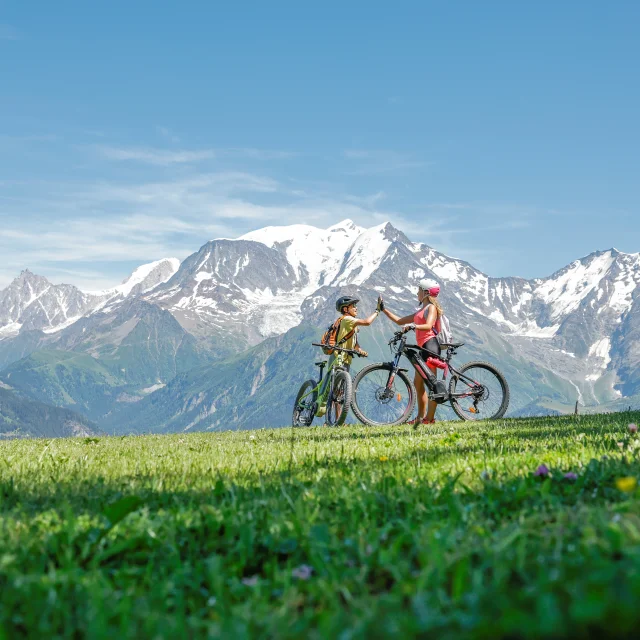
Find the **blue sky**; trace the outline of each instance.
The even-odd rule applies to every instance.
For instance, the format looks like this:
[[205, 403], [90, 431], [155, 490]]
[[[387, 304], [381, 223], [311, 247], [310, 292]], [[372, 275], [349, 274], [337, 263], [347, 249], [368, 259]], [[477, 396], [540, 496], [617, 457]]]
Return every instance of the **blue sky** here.
[[26, 267], [53, 279], [93, 289], [117, 283], [139, 263], [170, 256], [184, 258], [213, 237], [233, 237], [265, 225], [298, 222], [327, 226], [347, 217], [366, 227], [388, 219], [414, 239], [466, 260], [491, 275], [543, 276], [597, 249], [640, 250], [639, 128], [640, 88], [638, 81], [640, 2], [381, 2], [268, 3], [20, 2], [0, 2], [0, 288]]

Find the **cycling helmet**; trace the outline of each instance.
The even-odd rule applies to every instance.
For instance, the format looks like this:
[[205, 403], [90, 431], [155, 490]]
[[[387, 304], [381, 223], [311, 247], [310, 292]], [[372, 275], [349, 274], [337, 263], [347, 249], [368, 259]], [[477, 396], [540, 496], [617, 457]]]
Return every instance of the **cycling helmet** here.
[[336, 302], [336, 309], [339, 313], [344, 306], [348, 306], [352, 304], [357, 304], [360, 300], [350, 296], [341, 296]]
[[440, 286], [436, 280], [429, 278], [424, 279], [420, 280], [419, 284], [419, 288], [424, 291], [428, 293], [430, 296], [435, 297], [440, 293]]

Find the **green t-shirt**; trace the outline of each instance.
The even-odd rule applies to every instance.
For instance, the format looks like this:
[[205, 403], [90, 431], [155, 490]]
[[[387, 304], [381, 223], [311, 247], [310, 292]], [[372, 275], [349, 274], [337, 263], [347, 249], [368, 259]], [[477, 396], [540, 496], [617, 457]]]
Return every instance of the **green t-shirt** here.
[[[341, 322], [337, 337], [337, 343], [340, 343], [344, 336], [350, 332], [354, 327], [356, 320], [357, 319], [347, 315]], [[348, 340], [338, 346], [347, 349], [355, 349], [357, 344], [357, 333], [359, 329], [357, 326], [354, 333]], [[345, 364], [350, 364], [352, 359], [351, 354], [343, 354], [343, 360]]]

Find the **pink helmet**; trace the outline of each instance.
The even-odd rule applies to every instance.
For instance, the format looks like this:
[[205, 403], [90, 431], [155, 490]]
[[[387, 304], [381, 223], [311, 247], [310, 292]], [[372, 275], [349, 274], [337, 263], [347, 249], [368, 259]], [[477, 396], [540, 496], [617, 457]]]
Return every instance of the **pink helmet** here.
[[424, 291], [429, 295], [433, 297], [437, 297], [440, 292], [440, 286], [436, 280], [430, 279], [422, 279], [419, 283], [419, 288]]

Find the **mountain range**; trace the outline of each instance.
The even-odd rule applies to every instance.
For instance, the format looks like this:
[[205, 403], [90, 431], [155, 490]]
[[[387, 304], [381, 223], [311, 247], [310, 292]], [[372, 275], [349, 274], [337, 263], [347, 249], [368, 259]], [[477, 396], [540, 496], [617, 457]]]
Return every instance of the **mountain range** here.
[[[371, 312], [380, 293], [390, 308], [402, 314], [415, 310], [417, 281], [427, 275], [441, 282], [441, 298], [456, 338], [465, 343], [458, 356], [459, 362], [479, 358], [494, 362], [506, 375], [511, 388], [510, 415], [562, 412], [578, 404], [605, 409], [631, 403], [640, 392], [639, 359], [640, 306], [636, 304], [640, 289], [640, 254], [625, 254], [614, 249], [593, 252], [546, 278], [531, 280], [516, 277], [494, 278], [423, 243], [415, 243], [388, 222], [365, 230], [347, 219], [324, 230], [304, 224], [260, 229], [237, 239], [213, 239], [183, 261], [167, 259], [141, 266], [119, 286], [106, 291], [83, 292], [71, 285], [55, 285], [25, 269], [0, 295], [0, 382], [23, 397], [78, 411], [111, 433], [242, 428], [287, 425], [297, 385], [312, 375], [318, 352], [310, 344], [335, 316], [334, 300], [345, 292], [360, 297], [361, 315]], [[383, 316], [361, 334], [361, 343], [371, 356], [355, 365], [388, 358], [387, 342], [395, 327]]]

